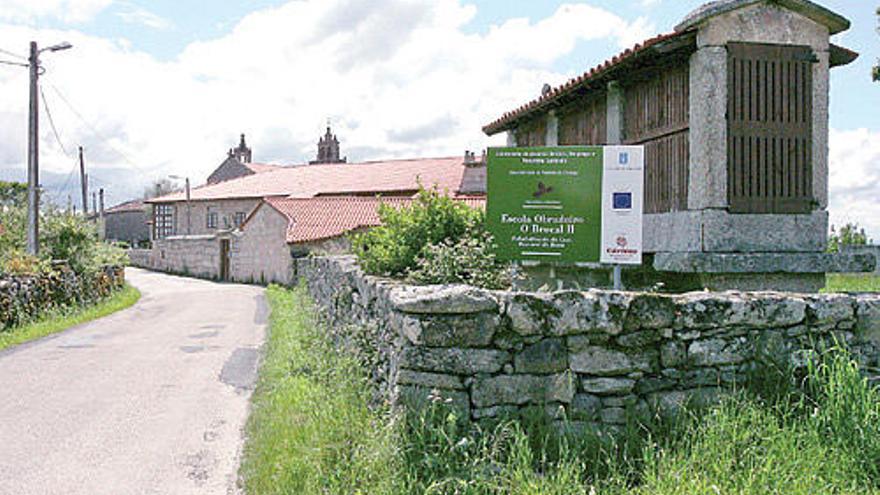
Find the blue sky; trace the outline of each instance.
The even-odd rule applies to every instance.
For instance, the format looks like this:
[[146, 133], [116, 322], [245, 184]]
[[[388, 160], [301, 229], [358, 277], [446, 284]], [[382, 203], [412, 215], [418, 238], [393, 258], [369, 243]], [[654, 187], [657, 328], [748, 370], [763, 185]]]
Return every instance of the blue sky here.
[[[71, 149], [85, 145], [98, 187], [107, 187], [111, 203], [140, 193], [151, 180], [171, 174], [203, 179], [220, 161], [242, 131], [247, 133], [257, 161], [283, 163], [302, 162], [314, 154], [314, 144], [328, 117], [341, 138], [344, 153], [354, 160], [402, 156], [455, 155], [496, 142], [483, 136], [479, 126], [536, 96], [543, 83], [559, 84], [649, 36], [668, 31], [702, 2], [698, 0], [473, 1], [465, 0], [265, 0], [206, 2], [159, 0], [0, 0], [0, 48], [22, 54], [30, 38], [45, 44], [68, 38], [76, 45], [73, 51], [46, 55], [44, 89], [63, 147], [43, 120], [44, 183], [62, 203], [73, 185]], [[880, 116], [880, 84], [870, 82], [870, 65], [880, 57], [875, 10], [880, 1], [822, 0], [822, 4], [852, 20], [853, 28], [834, 40], [862, 54], [856, 63], [833, 71], [831, 96], [832, 218], [836, 223], [858, 220], [880, 240]], [[24, 172], [23, 122], [25, 111], [26, 77], [15, 68], [0, 66], [0, 178], [19, 178]]]

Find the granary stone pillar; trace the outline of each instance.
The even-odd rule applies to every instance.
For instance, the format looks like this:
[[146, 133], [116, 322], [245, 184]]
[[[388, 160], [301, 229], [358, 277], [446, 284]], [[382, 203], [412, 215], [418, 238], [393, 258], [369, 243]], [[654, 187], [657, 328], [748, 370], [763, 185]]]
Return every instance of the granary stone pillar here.
[[554, 110], [550, 110], [547, 115], [545, 139], [545, 146], [558, 146], [558, 119]]
[[624, 119], [624, 93], [617, 81], [612, 81], [607, 85], [606, 102], [606, 140], [607, 144], [612, 145], [622, 144]]
[[713, 208], [724, 208], [728, 207], [727, 192], [727, 125], [726, 119], [727, 103], [727, 49], [723, 46], [702, 46], [690, 58], [689, 104], [690, 120], [689, 140], [690, 156], [688, 209], [693, 210], [703, 210]]

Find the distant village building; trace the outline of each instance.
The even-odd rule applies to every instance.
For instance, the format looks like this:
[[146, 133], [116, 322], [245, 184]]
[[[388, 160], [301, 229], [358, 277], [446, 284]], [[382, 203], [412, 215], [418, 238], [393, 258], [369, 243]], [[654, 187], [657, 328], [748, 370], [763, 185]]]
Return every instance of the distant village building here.
[[278, 165], [254, 163], [252, 161], [252, 150], [246, 145], [245, 138], [245, 134], [241, 134], [239, 145], [235, 148], [231, 148], [227, 153], [227, 157], [221, 164], [207, 179], [207, 184], [213, 184], [246, 176], [278, 168]]
[[113, 242], [125, 242], [134, 247], [148, 244], [150, 240], [150, 232], [148, 214], [149, 207], [141, 200], [133, 200], [116, 205], [104, 211], [103, 227], [104, 239]]
[[488, 136], [506, 132], [509, 146], [537, 146], [627, 144], [645, 146], [644, 250], [653, 269], [689, 280], [696, 287], [751, 289], [771, 288], [814, 291], [824, 286], [826, 272], [856, 271], [863, 263], [853, 255], [824, 255], [828, 225], [828, 110], [830, 69], [851, 63], [859, 55], [830, 41], [830, 37], [849, 29], [850, 21], [808, 0], [720, 0], [704, 5], [685, 18], [672, 32], [645, 41], [556, 88], [543, 88], [540, 97], [504, 115], [483, 128]]
[[340, 146], [336, 135], [332, 134], [330, 127], [328, 125], [325, 135], [319, 139], [318, 146], [317, 156], [315, 160], [309, 162], [309, 164], [325, 164], [346, 163], [347, 158], [340, 158]]
[[[293, 257], [314, 253], [343, 253], [350, 249], [349, 234], [378, 225], [379, 204], [405, 205], [412, 201], [420, 186], [435, 187], [456, 199], [474, 207], [483, 207], [485, 188], [485, 161], [468, 152], [462, 157], [389, 160], [349, 164], [338, 158], [339, 142], [329, 129], [320, 142], [318, 156], [332, 161], [307, 165], [254, 167], [253, 163], [242, 163], [235, 149], [211, 176], [231, 169], [237, 164], [249, 167], [249, 173], [191, 188], [190, 202], [182, 192], [146, 200], [152, 206], [153, 246], [151, 250], [130, 253], [134, 265], [210, 278], [247, 282], [292, 282]], [[188, 222], [190, 233], [184, 236]], [[239, 149], [245, 148], [243, 138]]]

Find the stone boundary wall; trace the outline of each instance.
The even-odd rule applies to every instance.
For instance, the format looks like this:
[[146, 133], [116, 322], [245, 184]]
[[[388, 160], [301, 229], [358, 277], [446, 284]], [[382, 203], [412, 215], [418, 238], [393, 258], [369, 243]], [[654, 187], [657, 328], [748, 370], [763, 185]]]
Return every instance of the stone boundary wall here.
[[173, 236], [153, 241], [153, 248], [149, 250], [129, 250], [129, 258], [132, 265], [137, 267], [208, 279], [218, 279], [220, 275], [220, 255], [219, 238], [213, 235], [194, 235], [192, 236]]
[[123, 267], [106, 267], [93, 279], [87, 279], [65, 267], [47, 274], [35, 275], [12, 275], [0, 273], [0, 331], [33, 318], [46, 311], [72, 305], [94, 302], [110, 294], [113, 290], [122, 286], [125, 281]]
[[465, 286], [414, 286], [362, 274], [352, 256], [303, 258], [297, 261], [297, 275], [307, 281], [309, 290], [335, 335], [369, 360], [381, 397], [404, 402], [419, 401], [439, 395], [476, 420], [514, 411], [525, 406], [543, 406], [552, 416], [564, 411], [569, 419], [590, 426], [623, 424], [629, 414], [677, 408], [687, 401], [711, 401], [724, 389], [744, 384], [763, 361], [802, 364], [815, 346], [837, 341], [848, 344], [866, 370], [875, 370], [880, 362], [880, 295], [806, 295], [775, 293], [700, 292], [678, 295], [591, 290], [542, 293], [492, 291]]
[[876, 260], [875, 268], [873, 273], [880, 275], [880, 245], [863, 245], [859, 246], [844, 246], [843, 251], [844, 253], [853, 254], [863, 254], [872, 255]]

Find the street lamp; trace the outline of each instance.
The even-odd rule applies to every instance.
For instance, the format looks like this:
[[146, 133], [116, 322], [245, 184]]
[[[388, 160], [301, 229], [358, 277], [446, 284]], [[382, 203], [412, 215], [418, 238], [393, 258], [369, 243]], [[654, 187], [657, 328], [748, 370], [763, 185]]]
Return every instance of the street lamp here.
[[28, 218], [27, 241], [27, 253], [36, 256], [39, 252], [39, 162], [38, 129], [39, 101], [38, 80], [40, 73], [40, 67], [39, 54], [45, 51], [55, 52], [72, 48], [70, 43], [64, 42], [38, 50], [37, 43], [32, 41], [30, 45], [30, 55], [28, 59], [29, 64], [30, 80], [29, 124], [28, 131]]
[[185, 180], [186, 201], [187, 209], [187, 235], [191, 235], [191, 205], [190, 201], [191, 197], [190, 192], [190, 181], [188, 177], [183, 177], [175, 175], [169, 175], [168, 177], [175, 180]]

